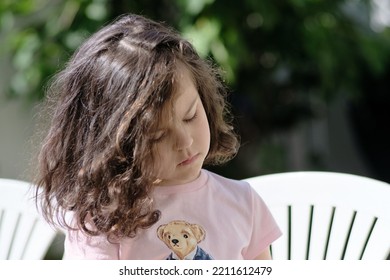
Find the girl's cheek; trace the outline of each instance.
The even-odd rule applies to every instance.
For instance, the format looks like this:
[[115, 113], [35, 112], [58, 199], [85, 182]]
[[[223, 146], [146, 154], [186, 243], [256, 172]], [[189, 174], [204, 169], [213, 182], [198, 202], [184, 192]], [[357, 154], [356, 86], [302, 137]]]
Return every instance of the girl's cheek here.
[[165, 163], [169, 162], [168, 154], [166, 149], [157, 149], [156, 153], [155, 154], [155, 160], [153, 168], [154, 172], [158, 177], [164, 174], [164, 168], [167, 164]]

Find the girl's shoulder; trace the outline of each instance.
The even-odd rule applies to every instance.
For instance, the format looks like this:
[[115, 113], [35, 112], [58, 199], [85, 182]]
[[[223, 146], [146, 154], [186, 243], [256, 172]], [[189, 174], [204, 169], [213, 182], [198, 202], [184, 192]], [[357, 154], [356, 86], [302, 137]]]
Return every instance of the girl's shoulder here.
[[238, 192], [244, 192], [242, 191], [248, 192], [252, 191], [252, 189], [249, 183], [245, 181], [241, 180], [228, 178], [224, 176], [215, 173], [204, 169], [203, 172], [205, 172], [208, 176], [208, 183], [210, 184], [217, 185], [224, 188], [231, 189]]

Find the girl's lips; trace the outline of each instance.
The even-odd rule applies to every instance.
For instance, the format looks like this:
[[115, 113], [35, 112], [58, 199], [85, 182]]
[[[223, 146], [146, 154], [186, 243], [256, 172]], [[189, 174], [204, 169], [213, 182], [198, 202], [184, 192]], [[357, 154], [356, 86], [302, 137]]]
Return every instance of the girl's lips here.
[[197, 155], [192, 156], [185, 160], [180, 163], [179, 162], [179, 166], [183, 166], [188, 165], [192, 163], [197, 159], [199, 154], [195, 154]]

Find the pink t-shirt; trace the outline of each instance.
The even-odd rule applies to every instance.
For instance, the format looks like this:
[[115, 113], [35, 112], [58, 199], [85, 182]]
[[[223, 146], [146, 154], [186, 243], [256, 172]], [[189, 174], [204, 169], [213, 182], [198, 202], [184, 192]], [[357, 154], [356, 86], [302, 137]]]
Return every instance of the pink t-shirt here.
[[252, 259], [257, 256], [282, 234], [264, 202], [247, 182], [228, 179], [203, 169], [200, 175], [195, 181], [183, 185], [158, 187], [153, 192], [156, 208], [161, 211], [161, 219], [149, 229], [139, 231], [135, 238], [124, 238], [118, 243], [109, 243], [105, 236], [88, 237], [80, 231], [68, 231], [65, 242], [65, 259], [137, 259], [142, 260], [165, 259], [215, 259], [219, 260], [236, 259]]

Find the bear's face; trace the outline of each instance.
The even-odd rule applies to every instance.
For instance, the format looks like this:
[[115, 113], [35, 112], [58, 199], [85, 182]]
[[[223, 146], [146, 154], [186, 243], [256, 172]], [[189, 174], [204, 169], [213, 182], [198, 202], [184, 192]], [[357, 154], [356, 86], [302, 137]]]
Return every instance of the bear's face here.
[[158, 236], [181, 260], [192, 251], [196, 248], [197, 244], [204, 239], [205, 234], [203, 228], [200, 226], [195, 224], [191, 224], [184, 221], [173, 221], [167, 224], [162, 225], [157, 229]]

